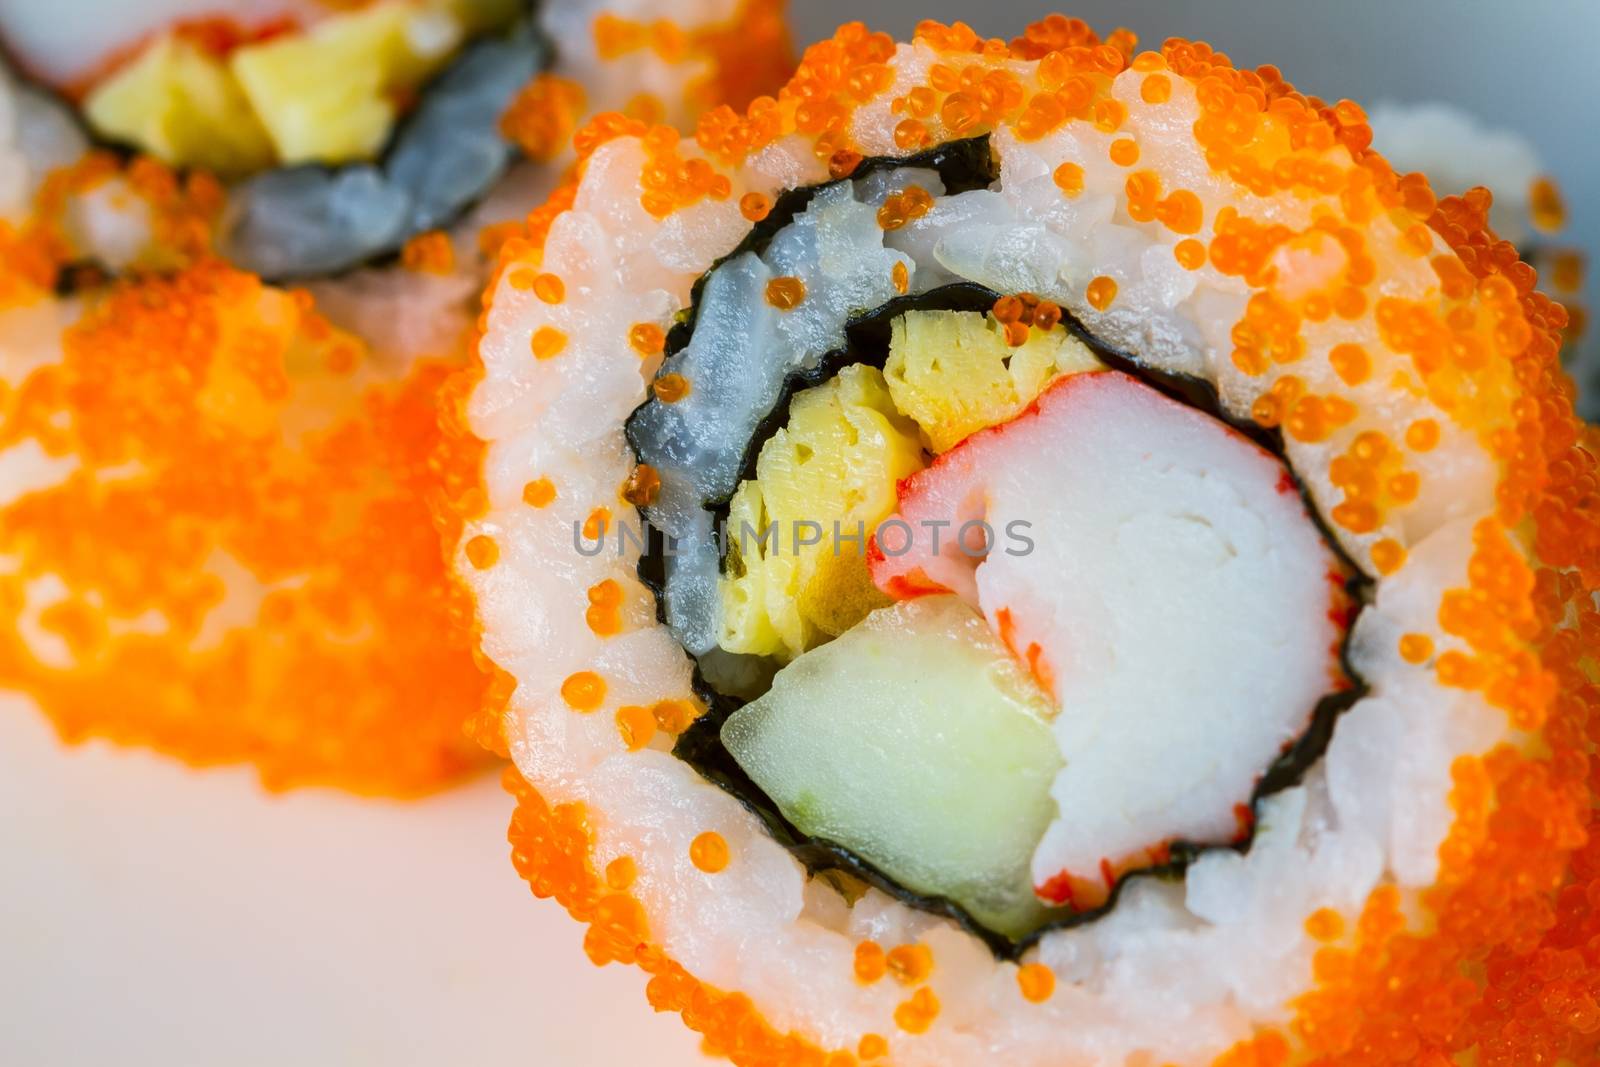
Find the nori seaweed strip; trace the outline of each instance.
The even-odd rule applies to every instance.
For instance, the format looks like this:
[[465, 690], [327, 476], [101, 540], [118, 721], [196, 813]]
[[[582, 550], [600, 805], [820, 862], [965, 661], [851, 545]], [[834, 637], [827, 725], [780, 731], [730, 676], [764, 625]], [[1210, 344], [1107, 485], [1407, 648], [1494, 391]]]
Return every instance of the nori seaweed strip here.
[[[533, 76], [552, 67], [557, 47], [540, 25], [537, 14], [544, 0], [527, 0], [524, 10], [507, 23], [477, 32], [462, 42], [455, 55], [418, 90], [417, 99], [425, 102], [430, 91], [473, 61], [481, 46], [497, 42], [512, 42], [526, 46], [533, 58]], [[27, 72], [27, 65], [0, 38], [0, 58], [15, 80], [55, 101], [92, 146], [112, 154], [125, 163], [145, 153], [136, 146], [100, 134], [88, 125], [78, 105], [56, 88]], [[238, 190], [265, 176], [296, 173], [331, 175], [363, 168], [382, 171], [420, 113], [420, 105], [398, 119], [382, 147], [371, 160], [337, 165], [309, 163], [269, 168], [236, 183]], [[356, 258], [353, 262], [329, 269], [254, 270], [267, 281], [275, 282], [333, 277], [361, 267], [385, 267], [398, 262], [402, 243], [416, 234], [410, 225], [395, 240]], [[448, 227], [466, 216], [488, 193], [520, 153], [512, 143], [507, 160], [476, 191], [452, 211], [431, 220], [434, 227]], [[56, 283], [58, 296], [75, 294], [99, 273], [113, 275], [100, 264], [90, 263], [86, 272], [64, 270]], [[236, 248], [230, 257], [246, 269], [254, 269]], [[192, 168], [173, 168], [180, 176]]]
[[[1245, 854], [1252, 848], [1263, 800], [1298, 783], [1327, 750], [1338, 717], [1369, 691], [1349, 657], [1354, 620], [1367, 602], [1372, 580], [1354, 564], [1327, 526], [1304, 483], [1287, 458], [1281, 431], [1233, 416], [1224, 409], [1214, 384], [1197, 377], [1157, 369], [1099, 339], [1072, 313], [1063, 308], [1062, 324], [1103, 362], [1134, 377], [1174, 399], [1222, 421], [1282, 460], [1318, 532], [1347, 570], [1346, 592], [1355, 607], [1338, 651], [1347, 686], [1324, 695], [1313, 708], [1306, 730], [1263, 771], [1250, 797], [1251, 822], [1241, 840], [1225, 843], [1172, 841], [1167, 863], [1128, 871], [1118, 877], [1103, 906], [1073, 913], [1064, 909], [1023, 938], [1013, 940], [978, 923], [963, 907], [947, 898], [914, 893], [850, 849], [799, 832], [727, 751], [720, 739], [721, 726], [744, 702], [713, 689], [696, 662], [692, 686], [708, 710], [677, 739], [672, 753], [738, 801], [811, 873], [836, 869], [860, 879], [912, 907], [951, 919], [990, 948], [998, 959], [1015, 960], [1052, 931], [1091, 922], [1112, 911], [1129, 882], [1139, 878], [1179, 879], [1193, 861], [1208, 852], [1223, 849]], [[742, 458], [742, 478], [752, 478], [760, 446], [786, 423], [794, 394], [827, 381], [845, 366], [860, 363], [881, 368], [886, 360], [892, 319], [911, 310], [989, 312], [1002, 294], [977, 283], [961, 282], [902, 297], [852, 316], [845, 326], [846, 346], [825, 353], [814, 368], [790, 373], [771, 412], [761, 421]], [[806, 206], [821, 185], [784, 193], [770, 215], [740, 245], [695, 281], [690, 304], [668, 336], [669, 356], [690, 343], [700, 293], [712, 269], [743, 251], [759, 251]], [[655, 597], [657, 621], [665, 623], [663, 536], [649, 526], [650, 540], [637, 565], [638, 576]], [[853, 178], [870, 166], [930, 166], [927, 153], [905, 160], [865, 160]], [[944, 167], [958, 159], [973, 160], [973, 146], [981, 145], [987, 158], [987, 138], [963, 142], [965, 156], [944, 156]], [[713, 502], [710, 510], [719, 522], [726, 519], [728, 500]], [[632, 415], [626, 425], [629, 447], [639, 455]], [[983, 187], [993, 180], [991, 160], [982, 185], [966, 184], [966, 188]]]

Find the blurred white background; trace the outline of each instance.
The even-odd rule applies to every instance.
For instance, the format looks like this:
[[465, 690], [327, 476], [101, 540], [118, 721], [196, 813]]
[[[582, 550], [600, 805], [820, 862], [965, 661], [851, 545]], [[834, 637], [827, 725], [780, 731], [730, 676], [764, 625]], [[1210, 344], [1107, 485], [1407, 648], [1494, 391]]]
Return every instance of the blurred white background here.
[[[579, 930], [552, 904], [534, 902], [509, 866], [503, 834], [511, 803], [492, 781], [418, 805], [378, 804], [320, 792], [268, 798], [240, 770], [195, 775], [158, 758], [94, 745], [65, 753], [20, 700], [0, 701], [0, 1064], [23, 1067], [345, 1064], [600, 1067], [629, 1062], [665, 1067], [702, 1063], [694, 1039], [676, 1020], [649, 1012], [636, 971], [593, 969], [581, 955]], [[1323, 0], [1319, 3], [1258, 0], [1084, 0], [1066, 9], [1104, 30], [1127, 24], [1151, 47], [1172, 34], [1206, 39], [1244, 64], [1277, 63], [1300, 88], [1330, 98], [1455, 101], [1492, 123], [1518, 129], [1536, 144], [1567, 193], [1575, 238], [1600, 249], [1599, 67], [1592, 54], [1600, 33], [1600, 4], [1591, 0]], [[1038, 1], [793, 0], [799, 41], [826, 35], [838, 21], [857, 17], [903, 38], [920, 18], [965, 19], [985, 34], [1010, 36], [1054, 6]]]

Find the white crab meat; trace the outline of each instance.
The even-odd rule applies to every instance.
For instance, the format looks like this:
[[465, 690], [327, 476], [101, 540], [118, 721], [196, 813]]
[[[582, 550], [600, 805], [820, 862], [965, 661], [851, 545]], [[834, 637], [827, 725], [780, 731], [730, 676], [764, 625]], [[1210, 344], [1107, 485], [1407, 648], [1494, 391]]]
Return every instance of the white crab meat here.
[[1308, 515], [1293, 480], [1278, 459], [1223, 423], [1118, 372], [1063, 377], [1016, 420], [974, 435], [902, 484], [898, 517], [881, 525], [871, 553], [874, 581], [900, 598], [949, 589], [973, 604], [1060, 707], [1052, 728], [1064, 764], [1051, 786], [1059, 811], [1033, 854], [1034, 890], [1045, 899], [1082, 908], [1102, 904], [1122, 871], [1159, 862], [1173, 842], [1223, 843], [1240, 836], [1258, 779], [1307, 728], [1320, 698], [1341, 683], [1337, 652], [1343, 629], [1344, 571]]

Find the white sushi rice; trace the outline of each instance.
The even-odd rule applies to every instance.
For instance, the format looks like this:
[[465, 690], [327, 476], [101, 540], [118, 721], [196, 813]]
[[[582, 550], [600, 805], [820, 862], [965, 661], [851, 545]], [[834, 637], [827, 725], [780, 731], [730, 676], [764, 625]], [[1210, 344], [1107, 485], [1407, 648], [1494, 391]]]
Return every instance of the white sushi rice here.
[[[632, 138], [609, 142], [591, 158], [573, 207], [552, 224], [540, 268], [565, 280], [567, 301], [553, 306], [504, 284], [496, 291], [480, 353], [487, 375], [470, 404], [474, 430], [491, 443], [485, 475], [492, 511], [466, 533], [492, 536], [502, 551], [494, 567], [459, 566], [478, 596], [485, 652], [518, 679], [507, 723], [518, 768], [551, 803], [584, 802], [592, 816], [596, 867], [632, 855], [652, 938], [704, 983], [749, 994], [773, 1024], [837, 1048], [868, 1032], [891, 1034], [891, 1059], [901, 1066], [1002, 1062], [1019, 1065], [1203, 1062], [1262, 1025], [1292, 1018], [1291, 1001], [1313, 983], [1306, 916], [1326, 906], [1353, 917], [1378, 884], [1418, 890], [1437, 876], [1437, 850], [1450, 825], [1450, 763], [1508, 737], [1507, 720], [1473, 692], [1440, 689], [1428, 667], [1405, 664], [1394, 651], [1401, 632], [1427, 633], [1441, 651], [1462, 646], [1438, 628], [1437, 592], [1466, 583], [1472, 523], [1489, 513], [1497, 467], [1480, 443], [1423, 399], [1389, 389], [1405, 362], [1384, 346], [1372, 317], [1305, 324], [1306, 356], [1294, 366], [1310, 390], [1351, 395], [1361, 410], [1354, 422], [1315, 444], [1290, 440], [1287, 456], [1324, 512], [1340, 495], [1325, 478], [1330, 459], [1368, 428], [1396, 435], [1416, 417], [1437, 416], [1445, 437], [1434, 451], [1407, 457], [1422, 476], [1423, 493], [1370, 535], [1340, 539], [1364, 567], [1374, 538], [1393, 537], [1410, 551], [1408, 565], [1381, 585], [1355, 626], [1350, 656], [1371, 692], [1341, 719], [1328, 752], [1300, 784], [1265, 801], [1251, 851], [1206, 853], [1179, 882], [1134, 881], [1107, 918], [1048, 935], [1034, 953], [1062, 982], [1045, 1005], [1023, 1001], [1015, 971], [954, 925], [871, 891], [852, 908], [805, 872], [737, 802], [667, 753], [668, 738], [629, 754], [611, 717], [619, 706], [691, 697], [689, 660], [666, 627], [653, 623], [651, 594], [632, 578], [636, 552], [582, 558], [573, 548], [573, 523], [598, 504], [618, 509], [617, 490], [633, 465], [621, 428], [654, 370], [626, 342], [635, 322], [668, 326], [698, 276], [746, 234], [738, 197], [823, 180], [809, 143], [791, 137], [750, 158], [727, 201], [704, 201], [657, 221], [638, 203], [643, 148]], [[1106, 159], [1110, 135], [1076, 122], [1033, 144], [994, 134], [1003, 174], [994, 189], [940, 198], [929, 215], [883, 238], [914, 261], [913, 285], [962, 277], [1004, 291], [1029, 290], [1068, 307], [1102, 338], [1154, 366], [1212, 380], [1232, 413], [1245, 413], [1271, 378], [1248, 378], [1232, 366], [1230, 332], [1249, 296], [1245, 282], [1206, 266], [1190, 273], [1174, 264], [1172, 232], [1128, 218], [1120, 195], [1126, 173]], [[1140, 99], [1141, 73], [1126, 71], [1113, 84], [1146, 163], [1197, 192], [1209, 216], [1239, 199], [1229, 181], [1212, 173], [1189, 132], [1198, 113], [1192, 85], [1174, 77], [1171, 101], [1156, 108]], [[896, 1031], [890, 1017], [905, 991], [891, 982], [864, 987], [853, 978], [852, 951], [866, 937], [888, 945], [920, 939], [933, 949], [940, 1018], [920, 1037]], [[896, 154], [889, 100], [925, 82], [929, 63], [955, 61], [923, 46], [901, 45], [893, 62], [897, 84], [857, 112], [851, 136], [868, 153]], [[601, 640], [584, 624], [585, 590], [607, 577], [625, 585], [630, 613], [623, 636]], [[1377, 266], [1388, 295], [1431, 299], [1438, 287], [1427, 260], [1382, 252]], [[1362, 343], [1375, 359], [1371, 383], [1350, 390], [1336, 378], [1325, 356], [1337, 342]], [[609, 685], [599, 714], [575, 715], [559, 695], [564, 678], [596, 670]], [[1249, 215], [1304, 228], [1318, 199], [1289, 194], [1250, 200]], [[727, 838], [734, 861], [720, 874], [704, 874], [690, 861], [690, 841], [709, 828]], [[547, 325], [571, 338], [559, 359], [529, 359], [529, 336]], [[1085, 287], [1097, 275], [1116, 279], [1119, 296], [1106, 314], [1089, 307]], [[1084, 167], [1084, 192], [1066, 200], [1050, 176], [1065, 159]], [[541, 476], [556, 484], [557, 503], [541, 510], [522, 504], [523, 485]], [[727, 359], [710, 373], [741, 373], [751, 337], [726, 335]], [[834, 231], [819, 225], [814, 263], [827, 264]], [[1397, 234], [1382, 219], [1372, 225], [1388, 250]], [[801, 279], [821, 288], [827, 267]]]

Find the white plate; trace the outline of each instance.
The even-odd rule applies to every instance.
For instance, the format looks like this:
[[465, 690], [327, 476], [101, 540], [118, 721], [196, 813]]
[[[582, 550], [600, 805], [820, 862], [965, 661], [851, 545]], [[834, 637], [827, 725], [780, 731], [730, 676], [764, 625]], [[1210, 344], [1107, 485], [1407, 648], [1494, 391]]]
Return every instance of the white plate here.
[[643, 997], [644, 976], [630, 967], [594, 968], [581, 953], [581, 928], [551, 902], [534, 900], [511, 867], [504, 832], [513, 801], [490, 779], [430, 800], [408, 803], [359, 800], [328, 791], [267, 795], [241, 770], [195, 772], [156, 756], [95, 743], [66, 750], [24, 700], [0, 695], [0, 1062], [15, 1067], [83, 1065], [437, 1065], [555, 1067], [647, 1063], [654, 1067], [705, 1067], [696, 1039], [675, 1015], [654, 1015]]

